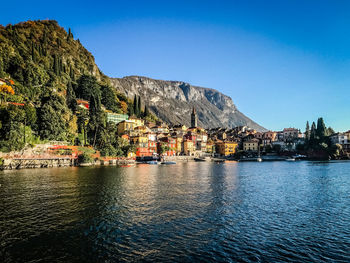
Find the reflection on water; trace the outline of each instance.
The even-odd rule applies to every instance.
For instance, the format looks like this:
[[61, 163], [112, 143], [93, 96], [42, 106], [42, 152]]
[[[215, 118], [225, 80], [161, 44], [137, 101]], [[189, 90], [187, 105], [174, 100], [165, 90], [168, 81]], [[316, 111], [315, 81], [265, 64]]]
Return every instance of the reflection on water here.
[[281, 162], [257, 163], [229, 163], [221, 164], [188, 162], [169, 166], [145, 165], [124, 168], [110, 167], [88, 168], [66, 168], [10, 171], [0, 172], [0, 262], [58, 261], [62, 262], [161, 261], [178, 262], [209, 261], [233, 261], [254, 262], [258, 261], [327, 262], [350, 262], [350, 162], [322, 163], [300, 162], [293, 163]]

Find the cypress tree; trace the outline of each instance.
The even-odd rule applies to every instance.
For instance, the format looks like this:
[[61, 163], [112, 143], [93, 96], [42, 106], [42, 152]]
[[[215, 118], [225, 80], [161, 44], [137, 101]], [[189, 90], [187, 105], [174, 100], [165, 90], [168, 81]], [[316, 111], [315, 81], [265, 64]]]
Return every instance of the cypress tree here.
[[134, 109], [133, 105], [129, 105], [128, 110], [129, 116], [135, 115], [134, 114]]
[[32, 41], [31, 50], [31, 54], [33, 62], [37, 61], [36, 60], [35, 53], [35, 49], [34, 44]]
[[103, 120], [103, 118], [101, 108], [101, 101], [100, 97], [98, 93], [97, 93], [90, 95], [89, 106], [89, 130], [90, 130], [89, 134], [90, 144], [92, 144], [94, 148], [96, 144], [96, 142], [98, 129], [103, 127], [101, 127]]
[[66, 102], [68, 107], [75, 113], [75, 112], [77, 108], [76, 96], [74, 91], [72, 87], [71, 81], [69, 81], [67, 86], [66, 97]]
[[60, 75], [62, 71], [63, 73], [64, 69], [63, 62], [61, 57], [59, 57], [59, 71]]
[[141, 98], [139, 95], [138, 102], [138, 108], [137, 106], [138, 110], [138, 117], [141, 117], [141, 113], [142, 115], [141, 110]]
[[70, 27], [69, 30], [67, 37], [67, 41], [70, 41], [72, 39], [72, 35]]
[[305, 135], [305, 139], [308, 141], [310, 138], [310, 131], [309, 122], [308, 120], [306, 124]]
[[314, 121], [311, 126], [310, 139], [311, 140], [315, 140], [316, 138], [316, 125]]
[[46, 44], [47, 40], [47, 34], [46, 29], [43, 34], [42, 41], [43, 44]]
[[56, 53], [54, 56], [54, 58], [53, 69], [55, 74], [58, 76], [59, 74], [59, 63], [58, 58]]
[[0, 60], [0, 77], [4, 76], [3, 75], [3, 64], [1, 58]]
[[138, 105], [138, 102], [136, 94], [134, 97], [133, 106], [133, 115], [134, 113], [137, 117], [138, 113], [138, 107], [137, 109]]
[[149, 111], [147, 106], [145, 104], [144, 113], [144, 117], [147, 117], [149, 115]]
[[75, 77], [74, 72], [72, 66], [70, 66], [70, 73], [69, 74], [72, 81], [75, 81]]
[[319, 137], [321, 139], [325, 137], [326, 135], [326, 131], [327, 129], [325, 125], [324, 121], [322, 117], [320, 117], [319, 119], [318, 117], [317, 124], [316, 133], [317, 137]]

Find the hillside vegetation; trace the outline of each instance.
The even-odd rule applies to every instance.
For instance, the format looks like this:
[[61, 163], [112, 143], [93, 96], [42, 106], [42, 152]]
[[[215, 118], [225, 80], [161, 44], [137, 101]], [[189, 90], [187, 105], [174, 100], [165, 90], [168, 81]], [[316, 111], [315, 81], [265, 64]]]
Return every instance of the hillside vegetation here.
[[[58, 25], [57, 21], [29, 21], [14, 25], [0, 26], [0, 151], [20, 150], [27, 144], [33, 144], [45, 140], [63, 140], [78, 145], [86, 143], [94, 146], [107, 154], [117, 155], [121, 153], [118, 147], [118, 141], [113, 124], [106, 123], [106, 111], [102, 110], [102, 106], [106, 107], [107, 112], [128, 113], [133, 103], [123, 95], [110, 87], [109, 78], [102, 74], [96, 65], [93, 57], [73, 35], [69, 28], [68, 32]], [[87, 100], [91, 103], [88, 110], [77, 107], [77, 98]]]

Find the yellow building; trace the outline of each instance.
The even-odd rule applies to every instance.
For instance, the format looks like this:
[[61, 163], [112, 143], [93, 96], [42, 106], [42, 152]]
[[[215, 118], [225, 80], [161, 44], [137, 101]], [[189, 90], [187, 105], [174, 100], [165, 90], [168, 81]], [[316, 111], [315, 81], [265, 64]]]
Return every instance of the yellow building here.
[[143, 134], [147, 133], [151, 131], [148, 127], [144, 125], [145, 126], [136, 126], [134, 129], [134, 134], [136, 135]]
[[134, 116], [131, 116], [129, 119], [129, 121], [131, 121], [135, 123], [135, 127], [142, 126], [144, 125], [144, 120], [141, 119]]
[[175, 138], [175, 142], [176, 152], [178, 153], [182, 153], [183, 151], [183, 138], [181, 137], [177, 137]]
[[135, 122], [129, 120], [125, 120], [118, 123], [118, 135], [122, 135], [126, 133], [131, 133], [129, 132], [133, 131], [136, 126]]
[[195, 151], [193, 141], [189, 140], [185, 140], [183, 143], [183, 151], [185, 155], [190, 155]]
[[186, 132], [188, 128], [184, 125], [178, 124], [180, 125], [176, 125], [172, 128], [176, 131], [181, 132]]
[[250, 140], [243, 142], [243, 150], [246, 151], [258, 151], [259, 143], [259, 141], [257, 140]]
[[138, 146], [141, 147], [147, 148], [148, 146], [148, 136], [146, 135], [141, 135], [137, 136], [134, 136], [130, 137], [130, 143]]
[[238, 145], [238, 143], [230, 141], [220, 141], [215, 144], [216, 148], [216, 152], [221, 155], [225, 156], [229, 156], [234, 154]]
[[211, 142], [207, 142], [206, 147], [206, 151], [207, 153], [211, 153], [215, 152], [215, 144]]

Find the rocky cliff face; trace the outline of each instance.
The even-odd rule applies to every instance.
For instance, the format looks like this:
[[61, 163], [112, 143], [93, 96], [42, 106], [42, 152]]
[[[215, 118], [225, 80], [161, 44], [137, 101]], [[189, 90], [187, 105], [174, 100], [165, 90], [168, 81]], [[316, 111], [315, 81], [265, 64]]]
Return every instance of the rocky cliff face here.
[[198, 87], [179, 81], [170, 81], [156, 80], [145, 77], [135, 76], [121, 78], [111, 78], [112, 85], [119, 91], [126, 94], [128, 97], [133, 98], [135, 94], [141, 97], [143, 102], [161, 119], [169, 123], [175, 124], [182, 123], [188, 126], [190, 125], [190, 115], [193, 107], [195, 107], [198, 115], [199, 125], [204, 128], [225, 127], [233, 127], [245, 125], [260, 131], [267, 130], [256, 123], [240, 112], [234, 104], [231, 98], [213, 89]]

